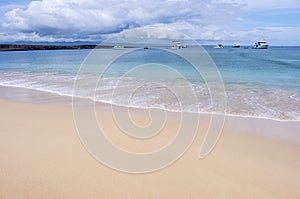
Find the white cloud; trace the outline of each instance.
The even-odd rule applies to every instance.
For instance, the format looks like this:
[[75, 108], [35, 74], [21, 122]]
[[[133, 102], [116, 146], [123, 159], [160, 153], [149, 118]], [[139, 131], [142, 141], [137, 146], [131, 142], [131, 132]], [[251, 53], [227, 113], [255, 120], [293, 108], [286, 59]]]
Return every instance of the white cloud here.
[[[116, 0], [107, 1], [103, 0], [44, 0], [42, 1], [33, 1], [29, 4], [27, 9], [14, 9], [7, 13], [1, 25], [1, 29], [11, 33], [16, 32], [20, 35], [27, 36], [31, 39], [40, 37], [41, 38], [66, 39], [70, 38], [87, 40], [105, 34], [109, 34], [132, 28], [152, 25], [163, 24], [169, 27], [175, 27], [184, 30], [191, 27], [198, 29], [208, 24], [221, 24], [225, 22], [235, 20], [239, 7], [235, 4], [226, 3], [220, 0], [189, 1], [185, 0], [172, 1], [168, 0], [155, 3], [153, 1], [143, 0], [138, 1], [132, 0], [128, 1]], [[220, 12], [227, 17], [221, 16], [215, 12]]]
[[[299, 0], [276, 1], [272, 0], [191, 0], [163, 0], [159, 1], [141, 0], [129, 0], [125, 1], [121, 0], [45, 0], [41, 1], [33, 1], [25, 8], [14, 8], [10, 11], [6, 13], [4, 18], [0, 23], [0, 41], [16, 41], [20, 40], [41, 41], [72, 41], [76, 40], [93, 41], [98, 41], [110, 35], [129, 29], [143, 27], [161, 27], [170, 28], [183, 33], [195, 39], [206, 40], [218, 40], [228, 42], [238, 41], [243, 42], [254, 41], [262, 37], [269, 38], [275, 41], [279, 44], [278, 36], [283, 37], [284, 33], [290, 38], [295, 38], [296, 42], [300, 43], [300, 40], [295, 36], [300, 28], [294, 27], [269, 27], [263, 24], [258, 25], [252, 24], [248, 26], [243, 20], [243, 15], [259, 10], [279, 8], [300, 7]], [[160, 33], [161, 37], [165, 37], [164, 33]]]

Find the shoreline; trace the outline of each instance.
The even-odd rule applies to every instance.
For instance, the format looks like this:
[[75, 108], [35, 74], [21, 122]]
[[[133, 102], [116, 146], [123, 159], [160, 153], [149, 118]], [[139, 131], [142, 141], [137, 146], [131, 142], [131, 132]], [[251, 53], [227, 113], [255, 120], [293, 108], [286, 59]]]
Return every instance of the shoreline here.
[[[90, 49], [113, 49], [114, 47], [115, 46], [109, 45], [102, 45], [90, 44], [70, 45], [54, 45], [30, 44], [0, 44], [0, 52], [15, 51], [31, 51], [50, 50], [71, 50]], [[133, 48], [135, 47], [129, 46], [124, 46], [124, 48]]]
[[[34, 197], [45, 198], [87, 197], [114, 198], [197, 198], [201, 197], [210, 198], [218, 198], [226, 196], [233, 198], [296, 198], [300, 196], [299, 188], [300, 148], [299, 144], [292, 144], [288, 142], [268, 138], [262, 135], [243, 133], [243, 130], [262, 132], [261, 125], [270, 126], [274, 129], [278, 128], [274, 121], [267, 124], [263, 121], [241, 121], [236, 118], [226, 119], [223, 134], [214, 149], [206, 158], [199, 160], [197, 156], [207, 128], [207, 118], [204, 117], [195, 139], [190, 147], [181, 158], [167, 168], [151, 173], [138, 175], [119, 172], [111, 169], [98, 162], [89, 154], [81, 143], [76, 131], [74, 124], [71, 107], [54, 105], [25, 103], [0, 100], [1, 111], [0, 116], [1, 121], [0, 130], [1, 137], [0, 144], [0, 196], [5, 198], [18, 197], [30, 198]], [[109, 139], [118, 146], [129, 151], [149, 152], [165, 145], [174, 135], [174, 129], [177, 125], [176, 112], [171, 114], [163, 132], [149, 140], [136, 140], [122, 134], [114, 124], [111, 111], [100, 106], [96, 110], [97, 116], [103, 116], [101, 120], [104, 129], [109, 129]], [[135, 121], [142, 125], [150, 121], [147, 113], [136, 110], [131, 113]], [[116, 111], [125, 111], [120, 108]]]
[[[3, 99], [8, 101], [25, 103], [36, 104], [50, 104], [66, 106], [72, 106], [72, 96], [57, 93], [40, 89], [14, 86], [0, 85], [0, 100]], [[262, 117], [258, 116], [242, 115], [236, 115], [228, 113], [225, 113], [225, 117], [229, 117], [246, 118], [252, 119], [267, 120], [279, 122], [293, 122], [298, 123], [300, 120], [286, 120], [274, 118]], [[99, 104], [107, 107], [112, 106], [118, 106], [126, 108], [135, 109], [147, 110], [156, 109], [156, 108], [133, 107], [125, 107], [125, 106], [102, 101], [95, 101], [96, 104]], [[212, 115], [210, 114], [224, 116], [224, 114], [216, 113], [203, 112], [199, 112], [199, 114], [206, 115]], [[10, 90], [15, 90], [15, 93], [21, 93], [20, 96], [12, 96]], [[160, 109], [167, 112], [178, 113], [180, 112], [176, 111], [168, 110], [164, 109]], [[22, 98], [25, 92], [28, 99]], [[185, 112], [190, 113], [196, 114], [198, 113], [192, 112]]]
[[[70, 50], [87, 49], [93, 49], [98, 46], [96, 45], [40, 45], [18, 44], [0, 44], [0, 52], [3, 51], [27, 51], [46, 50]], [[102, 48], [114, 48], [111, 46], [102, 46]]]
[[[261, 137], [300, 146], [300, 135], [298, 132], [300, 128], [300, 121], [280, 120], [269, 118], [264, 118], [225, 114], [225, 115], [213, 113], [198, 113], [198, 114], [205, 123], [209, 123], [209, 119], [212, 115], [217, 118], [221, 118], [224, 117], [224, 127], [225, 131], [235, 132], [243, 134]], [[43, 105], [53, 107], [63, 107], [72, 109], [72, 97], [44, 91], [40, 91], [33, 89], [14, 87], [10, 87], [0, 86], [0, 101], [13, 102], [11, 103], [34, 105]], [[114, 106], [118, 111], [122, 110], [123, 112], [129, 110], [140, 115], [147, 113], [152, 110], [157, 110], [149, 108], [129, 107], [121, 106], [103, 102], [95, 102], [95, 110], [106, 111], [111, 112]], [[157, 109], [172, 116], [180, 114], [180, 112], [170, 111], [161, 109]], [[11, 96], [12, 89], [16, 96]], [[197, 114], [192, 112], [186, 112], [189, 114]]]

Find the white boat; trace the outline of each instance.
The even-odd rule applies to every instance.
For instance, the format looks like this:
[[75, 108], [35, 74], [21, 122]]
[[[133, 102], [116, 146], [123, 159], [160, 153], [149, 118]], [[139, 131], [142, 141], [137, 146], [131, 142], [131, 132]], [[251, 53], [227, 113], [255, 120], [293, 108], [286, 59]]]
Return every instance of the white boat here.
[[218, 45], [213, 48], [221, 49], [219, 48], [224, 48], [222, 44], [218, 44]]
[[180, 41], [173, 41], [171, 48], [174, 49], [188, 48], [187, 47], [186, 45], [182, 45]]
[[234, 42], [233, 48], [240, 48], [241, 46], [241, 44], [237, 42], [235, 44]]
[[114, 49], [123, 49], [124, 47], [124, 46], [117, 44], [114, 46]]
[[254, 49], [268, 49], [268, 45], [266, 41], [264, 40], [260, 40], [256, 42], [254, 46]]

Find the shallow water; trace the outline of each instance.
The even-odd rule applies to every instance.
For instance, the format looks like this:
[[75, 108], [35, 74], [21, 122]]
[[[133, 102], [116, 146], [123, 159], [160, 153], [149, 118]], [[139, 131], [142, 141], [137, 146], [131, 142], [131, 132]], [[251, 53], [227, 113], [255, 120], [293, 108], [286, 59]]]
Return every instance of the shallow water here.
[[[97, 101], [141, 108], [159, 108], [174, 111], [203, 112], [223, 112], [217, 103], [212, 103], [211, 95], [217, 96], [222, 89], [222, 85], [216, 86], [214, 90], [209, 89], [203, 77], [198, 74], [194, 67], [185, 60], [164, 50], [151, 48], [147, 50], [139, 49], [121, 56], [112, 63], [99, 79], [97, 87], [91, 88], [87, 82], [86, 87], [82, 86], [82, 93], [79, 97], [89, 98]], [[251, 117], [267, 118], [279, 120], [295, 120], [300, 121], [300, 47], [271, 47], [267, 50], [235, 49], [229, 47], [222, 49], [215, 49], [211, 47], [204, 47], [218, 68], [223, 79], [226, 92], [227, 114]], [[90, 67], [83, 79], [78, 80], [76, 75], [83, 61], [91, 50], [61, 50], [57, 51], [0, 52], [0, 86], [27, 88], [67, 96], [73, 96], [74, 80], [88, 82], [88, 78], [92, 76], [99, 76], [97, 65]], [[107, 55], [121, 50], [105, 49], [99, 50], [101, 56], [98, 61]], [[197, 57], [194, 48], [181, 49]], [[15, 93], [11, 93], [12, 97], [21, 97]], [[49, 101], [54, 100], [49, 97]]]

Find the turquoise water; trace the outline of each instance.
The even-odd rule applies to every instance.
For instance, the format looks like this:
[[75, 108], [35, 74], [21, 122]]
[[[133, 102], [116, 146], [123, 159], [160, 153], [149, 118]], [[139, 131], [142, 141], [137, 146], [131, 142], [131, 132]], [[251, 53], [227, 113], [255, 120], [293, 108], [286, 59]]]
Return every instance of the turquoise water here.
[[[300, 47], [271, 47], [267, 50], [243, 49], [245, 48], [236, 49], [228, 47], [223, 49], [215, 49], [211, 47], [204, 47], [207, 51], [217, 66], [223, 79], [227, 98], [227, 114], [242, 116], [266, 118], [281, 120], [295, 120], [300, 121]], [[181, 111], [178, 100], [164, 84], [165, 81], [182, 90], [188, 89], [180, 78], [154, 66], [158, 64], [166, 65], [177, 71], [189, 82], [198, 99], [199, 110], [191, 108], [194, 101], [185, 100], [183, 111], [200, 112], [218, 112], [218, 106], [211, 103], [210, 94], [204, 80], [187, 61], [163, 50], [151, 48], [147, 50], [139, 49], [125, 55], [114, 61], [102, 76], [96, 89], [84, 89], [83, 95], [75, 97], [85, 97], [102, 102], [144, 108], [159, 108], [174, 111]], [[73, 96], [73, 87], [77, 72], [90, 50], [60, 50], [58, 51], [36, 51], [0, 52], [0, 86], [17, 87], [53, 93], [65, 96]], [[110, 53], [114, 53], [121, 50], [109, 49], [98, 50], [103, 57]], [[97, 65], [86, 75], [97, 75]], [[136, 66], [147, 65], [139, 70], [134, 70]], [[152, 79], [151, 83], [143, 84], [145, 79]], [[193, 48], [181, 49], [193, 53]], [[125, 97], [131, 95], [130, 101]], [[120, 92], [114, 93], [117, 87]], [[134, 93], [131, 91], [135, 88]]]

